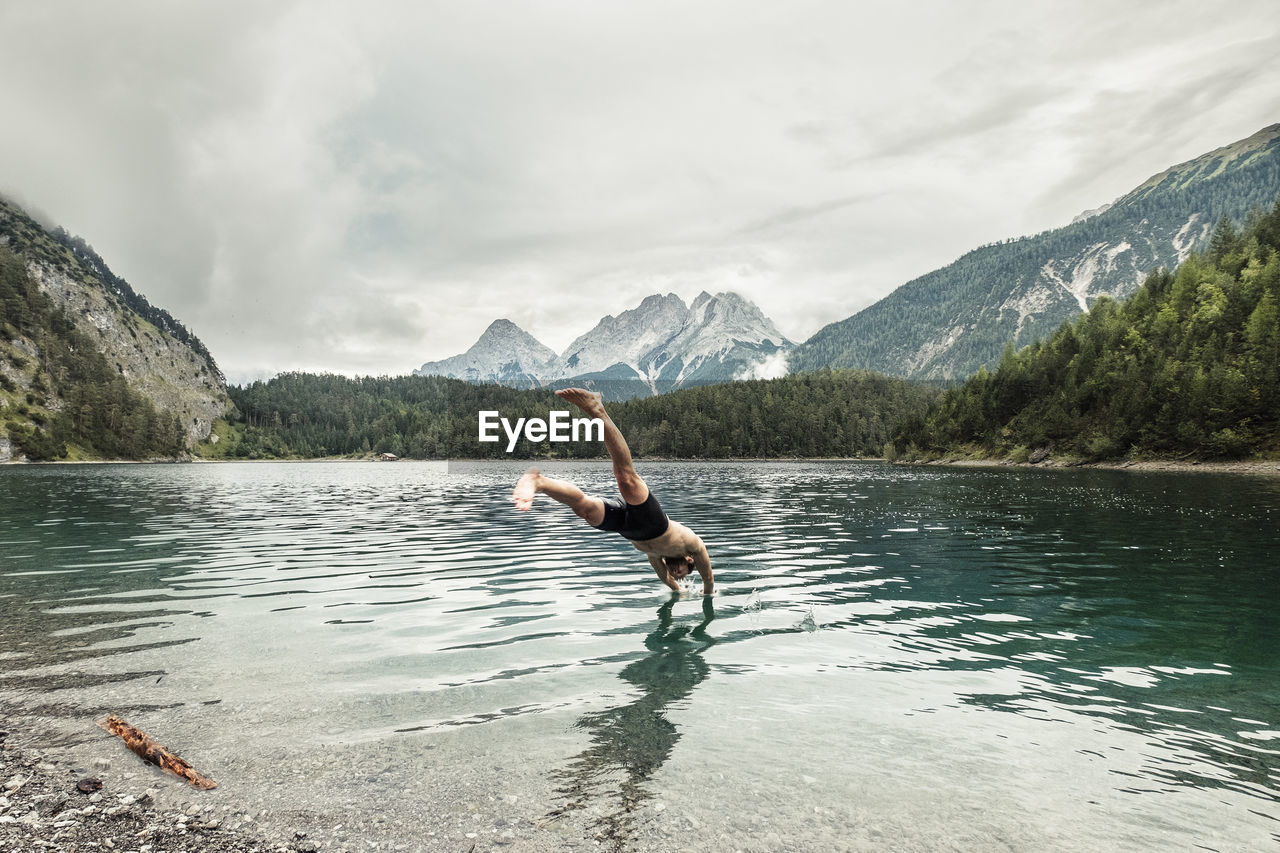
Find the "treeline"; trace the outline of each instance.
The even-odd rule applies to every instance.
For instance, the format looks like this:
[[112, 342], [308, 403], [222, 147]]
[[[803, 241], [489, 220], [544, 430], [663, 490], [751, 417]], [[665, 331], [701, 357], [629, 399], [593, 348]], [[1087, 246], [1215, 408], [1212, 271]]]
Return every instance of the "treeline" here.
[[44, 295], [27, 273], [23, 259], [6, 248], [0, 248], [0, 384], [4, 428], [19, 451], [34, 461], [66, 458], [71, 443], [103, 457], [130, 459], [177, 455], [185, 449], [185, 433], [177, 418], [160, 414], [149, 400], [131, 389], [122, 375], [109, 363], [92, 341], [77, 330], [73, 321]]
[[[228, 390], [240, 413], [236, 432], [217, 453], [233, 458], [304, 458], [389, 452], [409, 458], [472, 458], [593, 457], [606, 455], [601, 443], [529, 443], [520, 439], [511, 455], [506, 453], [507, 440], [486, 444], [478, 441], [478, 411], [495, 410], [513, 423], [519, 418], [547, 418], [549, 410], [572, 408], [548, 391], [512, 389], [495, 385], [476, 385], [441, 377], [355, 378], [294, 373]], [[714, 458], [741, 457], [800, 457], [877, 455], [905, 418], [923, 416], [936, 389], [859, 371], [829, 369], [818, 373], [701, 387], [608, 405], [636, 455]]]
[[[546, 417], [550, 408], [565, 408], [563, 403], [546, 391], [518, 390], [495, 385], [472, 385], [457, 379], [417, 376], [352, 378], [330, 374], [285, 373], [265, 382], [227, 389], [239, 413], [237, 434], [230, 437], [230, 445], [218, 448], [218, 453], [231, 458], [312, 458], [390, 452], [398, 456], [427, 459], [459, 457], [505, 456], [501, 446], [477, 442], [477, 415], [480, 410], [498, 410], [511, 421], [521, 417]], [[579, 445], [555, 445], [563, 453]]]
[[908, 421], [895, 439], [895, 447], [937, 455], [969, 447], [987, 454], [1022, 456], [1035, 449], [1047, 447], [1093, 460], [1134, 454], [1233, 457], [1279, 449], [1280, 430], [1280, 206], [1278, 202], [1269, 214], [1253, 214], [1239, 233], [1225, 217], [1218, 225], [1204, 254], [1192, 254], [1173, 274], [1164, 269], [1151, 274], [1135, 295], [1123, 303], [1101, 298], [1088, 313], [1064, 325], [1048, 339], [1015, 352], [1007, 348], [996, 372], [981, 371], [965, 384], [942, 395], [926, 416]]
[[833, 457], [878, 456], [899, 425], [909, 418], [922, 416], [938, 391], [930, 386], [854, 369], [824, 370], [769, 380], [754, 380], [699, 387], [611, 405], [609, 410], [633, 449], [641, 455], [715, 458], [738, 457]]

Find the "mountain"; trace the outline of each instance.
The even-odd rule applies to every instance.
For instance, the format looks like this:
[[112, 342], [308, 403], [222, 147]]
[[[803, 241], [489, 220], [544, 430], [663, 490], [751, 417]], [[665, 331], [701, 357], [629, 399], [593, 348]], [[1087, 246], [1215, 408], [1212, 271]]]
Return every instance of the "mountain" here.
[[1269, 209], [1280, 193], [1280, 127], [1277, 123], [1245, 139], [1159, 173], [1125, 196], [1084, 215], [1063, 228], [976, 249], [948, 266], [911, 281], [856, 315], [823, 328], [791, 354], [790, 369], [797, 372], [825, 367], [858, 367], [906, 377], [937, 379], [961, 379], [998, 362], [1006, 343], [1019, 347], [1045, 337], [1104, 295], [1120, 298], [1133, 294], [1149, 270], [1176, 267], [1194, 249], [1204, 246], [1223, 216], [1240, 223], [1256, 208]]
[[609, 400], [666, 392], [675, 388], [729, 381], [738, 378], [762, 378], [784, 372], [785, 356], [794, 346], [753, 303], [732, 292], [712, 295], [704, 291], [688, 306], [674, 293], [647, 296], [636, 308], [602, 318], [595, 327], [575, 340], [560, 357], [507, 320], [495, 321], [465, 354], [423, 365], [415, 374], [447, 376], [477, 382], [495, 382], [519, 387], [584, 385], [602, 390]]
[[207, 348], [168, 312], [154, 306], [111, 270], [86, 242], [60, 228], [46, 229], [13, 203], [0, 199], [0, 412], [0, 462], [21, 454], [33, 458], [61, 458], [69, 452], [87, 457], [128, 458], [181, 455], [196, 442], [209, 438], [213, 422], [232, 408], [223, 377]]
[[905, 453], [1007, 455], [1015, 461], [1043, 461], [1051, 451], [1073, 458], [1102, 459], [1127, 456], [1232, 457], [1280, 453], [1280, 206], [1278, 202], [1269, 213], [1253, 218], [1241, 234], [1229, 227], [1215, 229], [1209, 249], [1188, 258], [1173, 274], [1163, 270], [1150, 274], [1134, 296], [1122, 303], [1100, 298], [1087, 312], [1042, 341], [1003, 356], [996, 372], [982, 371], [936, 400], [925, 417], [906, 420], [894, 446]]
[[550, 365], [557, 357], [556, 353], [507, 319], [499, 319], [490, 324], [474, 345], [464, 353], [444, 360], [426, 363], [412, 373], [425, 376], [431, 375], [452, 377], [473, 382], [492, 382], [523, 387], [541, 384], [540, 378], [548, 373]]
[[556, 378], [578, 376], [631, 380], [649, 378], [654, 368], [653, 357], [661, 359], [668, 345], [685, 327], [689, 320], [689, 309], [677, 294], [670, 293], [665, 296], [655, 294], [647, 297], [636, 308], [622, 312], [616, 317], [607, 314], [590, 331], [574, 340], [565, 351], [555, 370]]
[[602, 318], [593, 329], [572, 342], [560, 359], [556, 379], [596, 379], [640, 381], [654, 395], [683, 386], [729, 381], [736, 378], [759, 378], [793, 346], [755, 304], [730, 291], [713, 296], [704, 291], [688, 306], [674, 293], [647, 296], [637, 308]]

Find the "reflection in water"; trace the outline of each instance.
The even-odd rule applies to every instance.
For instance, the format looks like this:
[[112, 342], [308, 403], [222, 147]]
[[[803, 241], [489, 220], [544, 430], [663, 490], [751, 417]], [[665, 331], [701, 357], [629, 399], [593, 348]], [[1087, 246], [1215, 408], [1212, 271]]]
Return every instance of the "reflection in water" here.
[[609, 843], [615, 851], [625, 849], [635, 821], [634, 811], [654, 794], [644, 785], [667, 760], [682, 734], [666, 715], [673, 704], [687, 698], [710, 672], [702, 653], [716, 641], [705, 631], [716, 616], [711, 595], [702, 598], [702, 621], [691, 629], [688, 624], [674, 624], [672, 609], [680, 597], [674, 594], [658, 611], [658, 624], [643, 641], [648, 655], [626, 666], [618, 675], [641, 692], [631, 703], [607, 710], [584, 715], [575, 726], [591, 731], [591, 745], [554, 776], [562, 784], [556, 791], [566, 801], [547, 815], [555, 819], [577, 810], [591, 808], [600, 813], [589, 825], [597, 840]]

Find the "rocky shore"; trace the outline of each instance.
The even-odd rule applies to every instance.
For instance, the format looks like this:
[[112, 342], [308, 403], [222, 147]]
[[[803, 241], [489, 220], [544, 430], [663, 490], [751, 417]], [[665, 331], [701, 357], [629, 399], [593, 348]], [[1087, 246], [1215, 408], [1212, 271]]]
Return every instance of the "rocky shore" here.
[[1259, 476], [1280, 477], [1280, 460], [1274, 459], [1260, 460], [1210, 461], [1163, 459], [1113, 461], [1109, 462], [1085, 462], [1070, 458], [1049, 457], [1039, 461], [1014, 461], [1009, 459], [991, 458], [945, 457], [940, 459], [905, 463], [959, 467], [1048, 468], [1075, 468], [1153, 472], [1240, 474]]
[[59, 765], [58, 760], [15, 744], [4, 732], [0, 732], [0, 848], [8, 853], [81, 853], [85, 851], [112, 851], [116, 853], [199, 853], [314, 853], [318, 846], [299, 831], [291, 841], [271, 841], [244, 828], [232, 828], [253, 817], [223, 814], [212, 805], [192, 806], [184, 811], [158, 808], [153, 790], [130, 790], [100, 778], [97, 769]]

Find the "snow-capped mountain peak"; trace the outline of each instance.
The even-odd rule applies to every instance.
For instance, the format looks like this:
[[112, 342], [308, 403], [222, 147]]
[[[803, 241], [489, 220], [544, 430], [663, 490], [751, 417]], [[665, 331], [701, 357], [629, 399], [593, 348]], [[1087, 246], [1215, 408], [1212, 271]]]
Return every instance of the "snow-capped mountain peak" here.
[[730, 291], [713, 295], [704, 291], [688, 306], [675, 294], [647, 296], [638, 306], [615, 317], [604, 317], [596, 327], [573, 342], [561, 357], [558, 378], [595, 374], [604, 379], [639, 379], [655, 394], [692, 382], [727, 381], [740, 375], [754, 363], [793, 347], [753, 303]]
[[495, 321], [468, 352], [442, 361], [425, 364], [415, 373], [445, 375], [476, 381], [495, 381], [518, 384], [555, 382], [560, 386], [572, 380], [586, 385], [595, 382], [634, 387], [631, 395], [645, 389], [654, 394], [689, 384], [702, 384], [761, 374], [760, 366], [767, 363], [772, 373], [793, 346], [755, 304], [731, 291], [712, 295], [704, 290], [688, 305], [675, 293], [648, 295], [634, 308], [602, 317], [592, 329], [579, 337], [558, 357], [509, 321]]
[[549, 364], [557, 358], [556, 353], [508, 319], [497, 319], [489, 325], [474, 345], [464, 353], [444, 360], [425, 363], [413, 373], [420, 375], [444, 375], [476, 382], [514, 382], [525, 384], [531, 381], [536, 383]]
[[624, 311], [617, 316], [607, 315], [598, 322], [595, 327], [572, 342], [562, 355], [556, 371], [557, 378], [607, 372], [616, 365], [625, 365], [641, 378], [647, 375], [646, 356], [662, 347], [676, 334], [683, 329], [688, 320], [689, 310], [678, 295], [671, 293], [664, 296], [656, 294], [645, 297], [637, 308]]

